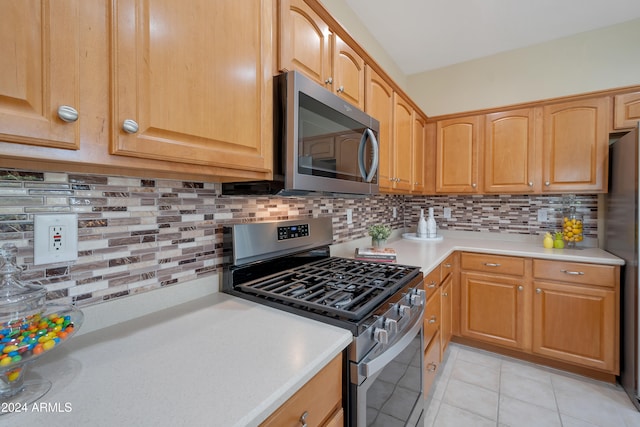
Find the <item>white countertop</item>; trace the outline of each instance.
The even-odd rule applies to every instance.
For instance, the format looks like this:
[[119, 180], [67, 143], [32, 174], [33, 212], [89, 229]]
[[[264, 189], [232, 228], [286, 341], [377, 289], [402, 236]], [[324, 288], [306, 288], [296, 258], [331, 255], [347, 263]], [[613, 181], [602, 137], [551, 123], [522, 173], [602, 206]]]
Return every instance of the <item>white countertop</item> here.
[[349, 331], [216, 292], [211, 295], [116, 325], [75, 337], [31, 366], [26, 379], [42, 377], [53, 381], [52, 389], [39, 401], [58, 407], [59, 411], [34, 412], [29, 404], [27, 412], [2, 415], [0, 421], [22, 426], [169, 426], [251, 426], [259, 424], [346, 347], [353, 338]]
[[[432, 270], [448, 256], [455, 251], [466, 251], [493, 254], [547, 259], [561, 261], [570, 261], [614, 265], [623, 265], [625, 261], [601, 249], [582, 247], [578, 249], [546, 249], [542, 247], [542, 237], [513, 235], [493, 233], [459, 232], [444, 232], [442, 241], [425, 241], [402, 239], [400, 234], [396, 233], [393, 239], [389, 240], [385, 246], [396, 249], [398, 263], [409, 265], [420, 266], [425, 274]], [[370, 246], [370, 238], [365, 238], [332, 247], [331, 252], [333, 256], [353, 257], [355, 247]]]

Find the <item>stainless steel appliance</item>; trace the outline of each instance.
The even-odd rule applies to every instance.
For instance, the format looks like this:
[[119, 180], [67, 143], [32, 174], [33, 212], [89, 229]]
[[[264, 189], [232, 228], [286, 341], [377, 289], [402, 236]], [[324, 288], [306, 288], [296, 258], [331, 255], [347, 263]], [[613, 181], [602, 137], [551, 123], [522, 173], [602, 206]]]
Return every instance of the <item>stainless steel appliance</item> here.
[[378, 193], [378, 144], [379, 122], [356, 107], [296, 71], [274, 77], [274, 181], [224, 183], [221, 192], [228, 195], [261, 194], [301, 195], [311, 193], [343, 193], [365, 195]]
[[350, 330], [354, 339], [345, 351], [344, 387], [346, 398], [345, 411], [349, 426], [398, 425], [415, 426], [420, 422], [423, 410], [422, 382], [423, 368], [423, 335], [422, 331], [425, 296], [419, 267], [387, 263], [368, 262], [330, 256], [328, 246], [333, 240], [331, 218], [309, 218], [300, 220], [233, 225], [224, 229], [224, 249], [229, 261], [225, 264], [223, 276], [223, 291], [237, 296]]
[[606, 236], [605, 249], [626, 261], [622, 270], [621, 285], [621, 369], [620, 382], [638, 409], [640, 409], [639, 387], [640, 383], [639, 315], [640, 297], [638, 275], [638, 256], [639, 252], [638, 227], [640, 223], [639, 210], [640, 189], [638, 165], [639, 159], [640, 130], [636, 128], [610, 145], [610, 162], [609, 191], [607, 195], [605, 218]]

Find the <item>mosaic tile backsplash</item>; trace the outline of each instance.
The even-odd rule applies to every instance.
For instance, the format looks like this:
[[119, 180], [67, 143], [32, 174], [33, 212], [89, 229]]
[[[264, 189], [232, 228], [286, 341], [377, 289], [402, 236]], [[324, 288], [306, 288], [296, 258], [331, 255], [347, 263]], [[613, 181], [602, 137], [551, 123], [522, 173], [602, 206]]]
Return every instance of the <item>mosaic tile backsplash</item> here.
[[[560, 221], [563, 198], [555, 196], [418, 196], [380, 195], [369, 198], [300, 197], [296, 198], [220, 196], [220, 184], [105, 176], [6, 170], [0, 170], [0, 243], [11, 242], [18, 246], [18, 263], [23, 267], [22, 280], [40, 282], [48, 288], [48, 299], [85, 306], [192, 280], [218, 272], [222, 264], [222, 227], [229, 223], [328, 216], [333, 218], [334, 244], [367, 236], [367, 228], [374, 223], [390, 224], [394, 229], [415, 226], [421, 208], [434, 207], [440, 229], [529, 234], [541, 234]], [[34, 214], [73, 213], [78, 214], [78, 260], [74, 262], [33, 265], [33, 230]], [[575, 196], [580, 212], [584, 214], [585, 236], [597, 237], [597, 196]], [[548, 223], [537, 223], [538, 209], [548, 209]], [[443, 219], [444, 207], [451, 207], [452, 219]], [[353, 222], [347, 225], [346, 209], [353, 209]], [[393, 207], [398, 214], [393, 218]]]

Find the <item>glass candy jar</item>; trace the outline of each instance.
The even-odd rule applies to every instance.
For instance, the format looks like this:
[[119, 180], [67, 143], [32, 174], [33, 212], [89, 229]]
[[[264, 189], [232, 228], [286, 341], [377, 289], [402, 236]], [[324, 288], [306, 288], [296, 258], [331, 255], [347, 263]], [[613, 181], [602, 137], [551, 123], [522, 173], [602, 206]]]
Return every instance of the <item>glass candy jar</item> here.
[[30, 404], [46, 394], [51, 386], [51, 382], [47, 380], [24, 381], [27, 366], [52, 349], [58, 347], [77, 332], [83, 320], [83, 315], [81, 311], [71, 306], [46, 305], [46, 290], [42, 285], [20, 282], [21, 269], [16, 265], [17, 248], [12, 244], [4, 244], [0, 250], [0, 402], [4, 404]]
[[562, 228], [563, 238], [567, 248], [575, 248], [577, 243], [581, 242], [583, 239], [583, 216], [577, 212], [574, 205], [564, 212]]

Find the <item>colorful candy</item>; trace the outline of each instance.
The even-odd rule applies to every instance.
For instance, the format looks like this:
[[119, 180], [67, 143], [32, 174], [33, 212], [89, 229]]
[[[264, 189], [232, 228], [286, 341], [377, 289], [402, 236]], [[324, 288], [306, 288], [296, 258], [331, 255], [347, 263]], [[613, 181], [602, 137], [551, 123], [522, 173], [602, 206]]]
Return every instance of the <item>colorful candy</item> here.
[[[74, 326], [69, 315], [61, 316], [55, 313], [43, 317], [40, 313], [23, 319], [4, 323], [0, 325], [0, 369], [22, 361], [30, 357], [38, 355], [53, 348], [74, 333]], [[9, 382], [17, 380], [20, 375], [20, 369], [19, 368], [3, 373]]]

